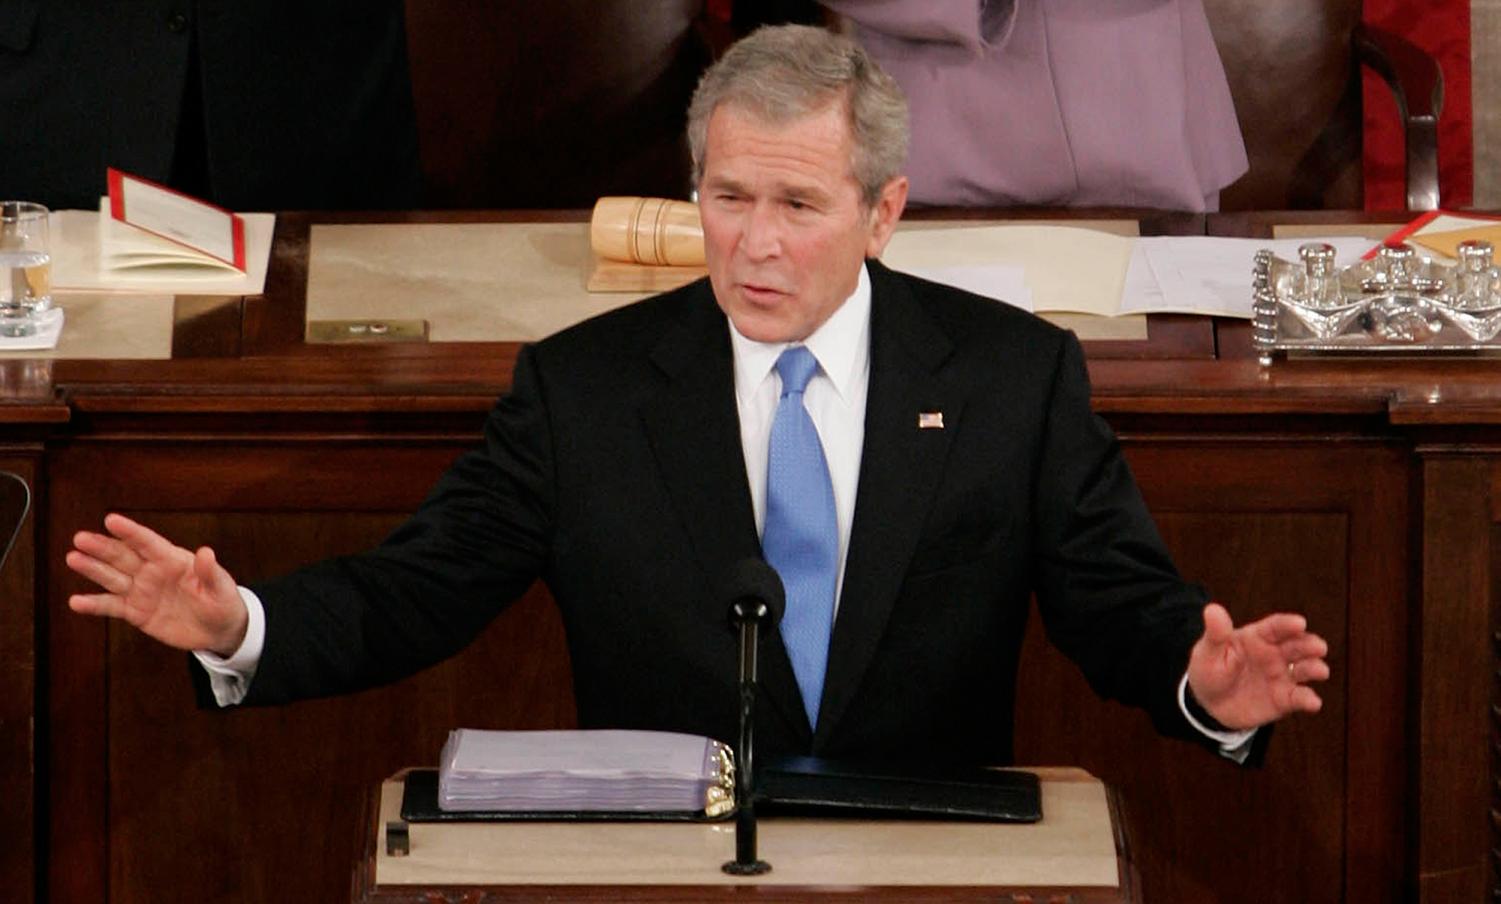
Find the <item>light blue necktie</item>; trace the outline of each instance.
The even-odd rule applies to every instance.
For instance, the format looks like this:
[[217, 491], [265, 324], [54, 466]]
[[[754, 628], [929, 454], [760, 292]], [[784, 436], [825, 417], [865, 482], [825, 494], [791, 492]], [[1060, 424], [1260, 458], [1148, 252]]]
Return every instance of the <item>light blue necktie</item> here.
[[802, 401], [807, 384], [819, 365], [807, 347], [798, 346], [786, 349], [775, 364], [782, 381], [782, 393], [770, 430], [765, 524], [762, 543], [764, 556], [783, 581], [787, 603], [781, 631], [811, 725], [816, 726], [827, 661], [838, 568], [838, 531], [831, 479], [817, 431]]

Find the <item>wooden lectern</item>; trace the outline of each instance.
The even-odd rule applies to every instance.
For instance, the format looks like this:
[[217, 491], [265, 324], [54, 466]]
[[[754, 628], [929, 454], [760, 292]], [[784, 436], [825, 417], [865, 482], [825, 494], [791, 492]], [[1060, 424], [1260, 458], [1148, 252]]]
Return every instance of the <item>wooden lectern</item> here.
[[399, 817], [404, 776], [390, 778], [370, 795], [363, 827], [362, 856], [353, 876], [353, 900], [362, 904], [535, 901], [720, 901], [752, 899], [785, 902], [845, 900], [1069, 902], [1075, 904], [1136, 901], [1136, 882], [1113, 795], [1098, 779], [1077, 768], [1037, 769], [1042, 781], [1043, 821], [1032, 825], [905, 820], [766, 818], [759, 825], [760, 856], [774, 866], [769, 874], [743, 879], [724, 874], [719, 865], [734, 857], [734, 821], [707, 823], [408, 823], [409, 854], [389, 855], [385, 827]]

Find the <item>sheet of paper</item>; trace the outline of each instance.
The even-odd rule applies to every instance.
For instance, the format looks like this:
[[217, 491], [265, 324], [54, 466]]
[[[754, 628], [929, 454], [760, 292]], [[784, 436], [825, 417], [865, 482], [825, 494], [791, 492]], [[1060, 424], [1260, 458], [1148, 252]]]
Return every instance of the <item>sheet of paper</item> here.
[[1007, 266], [1022, 269], [1034, 311], [1064, 311], [1110, 316], [1117, 314], [1134, 239], [1090, 229], [1047, 225], [1002, 225], [897, 231], [881, 259], [892, 268], [908, 272], [941, 269]]
[[912, 275], [959, 288], [1006, 303], [1030, 312], [1033, 308], [1032, 291], [1026, 284], [1025, 269], [1019, 266], [1001, 264], [984, 265], [933, 267], [919, 267], [906, 271]]
[[1208, 237], [1154, 237], [1138, 239], [1130, 263], [1120, 307], [1123, 312], [1180, 313], [1223, 316], [1249, 319], [1252, 315], [1252, 284], [1255, 254], [1261, 249], [1269, 249], [1284, 259], [1297, 260], [1299, 246], [1311, 241], [1324, 241], [1336, 247], [1336, 266], [1343, 267], [1356, 263], [1371, 246], [1370, 238], [1348, 236], [1273, 240]]
[[111, 218], [218, 260], [242, 272], [246, 271], [245, 225], [241, 217], [231, 212], [156, 183], [110, 168], [107, 172]]
[[247, 270], [243, 273], [231, 269], [162, 265], [113, 270], [104, 265], [100, 223], [109, 217], [100, 211], [64, 210], [52, 212], [50, 223], [53, 258], [53, 292], [97, 292], [139, 294], [254, 295], [263, 292], [275, 223], [275, 214], [247, 213], [240, 216], [245, 221]]

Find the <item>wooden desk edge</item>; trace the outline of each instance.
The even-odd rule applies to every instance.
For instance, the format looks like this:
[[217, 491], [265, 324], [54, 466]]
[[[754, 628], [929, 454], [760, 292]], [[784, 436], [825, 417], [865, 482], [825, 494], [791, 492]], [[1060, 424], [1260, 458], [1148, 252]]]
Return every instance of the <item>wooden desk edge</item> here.
[[[377, 784], [366, 794], [358, 830], [363, 833], [357, 847], [362, 853], [351, 874], [351, 901], [355, 904], [432, 904], [451, 901], [466, 904], [507, 904], [545, 900], [556, 904], [618, 902], [701, 902], [775, 899], [780, 904], [812, 904], [830, 899], [927, 902], [982, 901], [997, 904], [1061, 900], [1074, 904], [1133, 904], [1138, 901], [1139, 877], [1130, 856], [1129, 839], [1120, 815], [1120, 800], [1112, 787], [1104, 787], [1117, 851], [1118, 887], [1078, 886], [1040, 886], [1018, 887], [992, 886], [762, 886], [751, 881], [738, 885], [607, 886], [585, 885], [543, 886], [428, 885], [379, 888], [376, 883], [382, 787], [388, 781], [403, 781], [410, 769], [403, 769]], [[1019, 767], [1035, 773], [1043, 780], [1058, 782], [1096, 781], [1093, 775], [1076, 767]]]

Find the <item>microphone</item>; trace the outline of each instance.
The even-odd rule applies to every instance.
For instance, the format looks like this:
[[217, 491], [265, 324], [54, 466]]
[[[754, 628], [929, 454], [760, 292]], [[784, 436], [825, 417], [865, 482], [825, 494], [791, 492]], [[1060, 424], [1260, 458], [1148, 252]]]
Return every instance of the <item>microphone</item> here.
[[738, 629], [744, 619], [749, 618], [773, 627], [779, 624], [785, 610], [785, 595], [782, 582], [776, 571], [763, 558], [749, 557], [737, 562], [729, 569], [722, 580], [720, 597], [729, 601], [730, 627]]
[[770, 864], [758, 859], [756, 853], [756, 826], [752, 793], [753, 785], [752, 738], [757, 681], [757, 666], [760, 626], [773, 627], [780, 621], [785, 609], [785, 596], [781, 578], [762, 558], [745, 558], [734, 564], [721, 582], [721, 598], [729, 601], [729, 624], [739, 632], [740, 645], [739, 666], [739, 743], [737, 751], [736, 794], [736, 859], [722, 864], [722, 870], [729, 874], [746, 876], [763, 874], [771, 870]]

